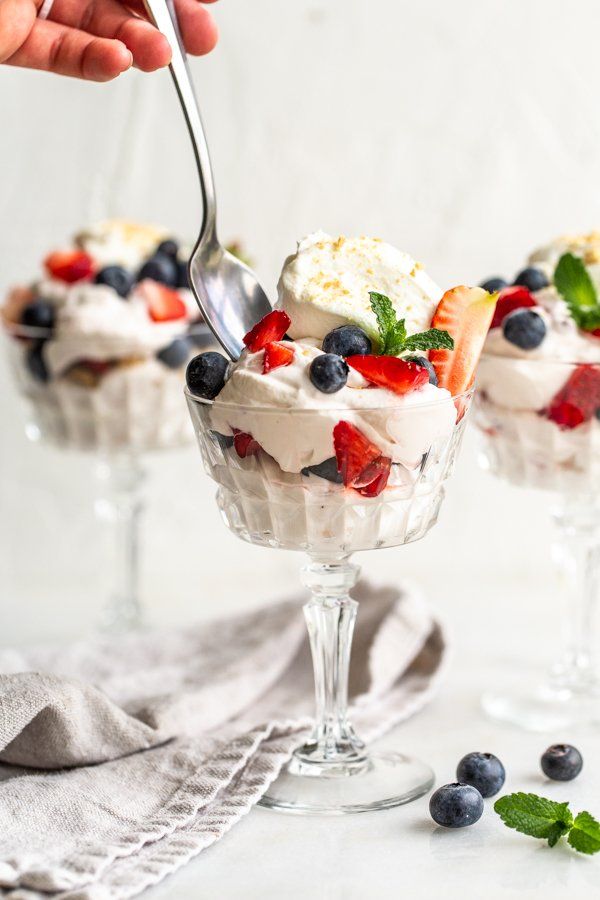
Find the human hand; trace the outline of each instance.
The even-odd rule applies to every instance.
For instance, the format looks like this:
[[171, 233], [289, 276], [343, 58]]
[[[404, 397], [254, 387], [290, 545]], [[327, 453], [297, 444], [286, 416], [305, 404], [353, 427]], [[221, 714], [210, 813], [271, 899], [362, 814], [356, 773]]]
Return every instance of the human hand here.
[[[167, 39], [147, 20], [141, 0], [127, 0], [126, 4], [116, 0], [54, 0], [48, 19], [37, 18], [43, 0], [0, 0], [0, 63], [48, 71], [98, 82], [109, 81], [133, 66], [147, 72], [166, 66], [170, 62], [171, 52]], [[191, 55], [202, 55], [213, 49], [217, 40], [217, 28], [204, 5], [215, 0], [175, 0], [179, 24], [186, 49]]]

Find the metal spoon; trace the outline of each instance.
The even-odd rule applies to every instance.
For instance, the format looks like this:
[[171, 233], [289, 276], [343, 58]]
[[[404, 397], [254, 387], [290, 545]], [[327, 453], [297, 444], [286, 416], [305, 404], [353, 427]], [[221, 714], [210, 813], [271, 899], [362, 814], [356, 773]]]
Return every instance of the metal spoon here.
[[268, 298], [251, 269], [223, 248], [218, 239], [216, 229], [216, 201], [212, 169], [205, 135], [187, 61], [186, 53], [179, 29], [173, 0], [143, 0], [152, 23], [165, 35], [172, 49], [172, 59], [169, 67], [185, 117], [192, 143], [200, 181], [203, 200], [203, 218], [199, 236], [190, 259], [189, 272], [191, 285], [204, 319], [223, 348], [232, 359], [237, 359], [243, 348], [242, 338], [271, 308]]

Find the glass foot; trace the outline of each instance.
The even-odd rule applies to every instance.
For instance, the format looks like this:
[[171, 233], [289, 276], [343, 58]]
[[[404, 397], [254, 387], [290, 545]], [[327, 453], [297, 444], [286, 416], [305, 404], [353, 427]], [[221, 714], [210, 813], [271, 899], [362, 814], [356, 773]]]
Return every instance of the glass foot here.
[[431, 768], [418, 760], [396, 753], [371, 754], [362, 764], [349, 766], [336, 765], [333, 770], [324, 771], [325, 767], [307, 765], [295, 757], [258, 803], [262, 806], [284, 812], [299, 814], [347, 814], [392, 808], [409, 802], [428, 792], [434, 784], [434, 774]]
[[595, 692], [585, 693], [577, 693], [572, 690], [539, 686], [528, 691], [523, 689], [502, 693], [485, 693], [481, 701], [484, 712], [491, 718], [513, 724], [530, 731], [539, 732], [555, 732], [575, 728], [586, 731], [600, 731], [600, 694]]

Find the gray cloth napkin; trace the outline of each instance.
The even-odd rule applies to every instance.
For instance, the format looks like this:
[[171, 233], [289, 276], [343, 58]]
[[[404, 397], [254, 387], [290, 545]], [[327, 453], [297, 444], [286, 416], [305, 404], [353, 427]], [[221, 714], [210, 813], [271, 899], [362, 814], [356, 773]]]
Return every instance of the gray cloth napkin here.
[[[311, 662], [300, 608], [303, 596], [264, 609], [184, 630], [81, 642], [65, 647], [41, 648], [30, 651], [0, 651], [0, 818], [0, 885], [4, 896], [15, 898], [59, 897], [74, 900], [108, 900], [131, 897], [158, 882], [224, 835], [259, 799], [294, 750], [310, 733], [313, 696]], [[353, 594], [360, 603], [351, 668], [351, 714], [360, 735], [370, 740], [417, 711], [429, 700], [439, 680], [445, 655], [444, 636], [417, 592], [359, 584]]]

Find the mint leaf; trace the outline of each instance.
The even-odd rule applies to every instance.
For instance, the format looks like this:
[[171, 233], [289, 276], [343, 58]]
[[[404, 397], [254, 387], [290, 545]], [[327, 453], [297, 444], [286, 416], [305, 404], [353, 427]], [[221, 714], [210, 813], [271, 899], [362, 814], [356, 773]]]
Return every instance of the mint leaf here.
[[[382, 354], [389, 355], [386, 351], [386, 347], [391, 343], [395, 335], [397, 324], [404, 326], [404, 321], [398, 323], [394, 308], [389, 298], [385, 295], [371, 291], [369, 294], [371, 307], [376, 317], [380, 338], [380, 351]], [[397, 337], [402, 338], [401, 332], [399, 332]]]
[[431, 329], [422, 333], [407, 336], [406, 328], [404, 319], [398, 320], [393, 305], [387, 296], [376, 292], [369, 292], [371, 307], [376, 317], [379, 333], [379, 351], [381, 355], [396, 356], [408, 351], [426, 351], [430, 349], [454, 349], [454, 342], [448, 332], [437, 329]]
[[409, 336], [404, 342], [403, 350], [408, 351], [436, 349], [443, 349], [454, 350], [454, 340], [447, 331], [434, 328], [422, 333]]
[[584, 330], [593, 330], [600, 327], [600, 305], [595, 287], [582, 260], [570, 253], [565, 253], [560, 259], [556, 267], [554, 275], [554, 283], [556, 288], [563, 297], [571, 315], [578, 327]]
[[567, 803], [558, 803], [538, 796], [534, 794], [518, 792], [501, 797], [494, 805], [494, 809], [500, 816], [507, 826], [527, 835], [548, 840], [549, 846], [554, 846], [560, 837], [568, 832], [573, 824], [573, 817]]
[[567, 839], [569, 844], [577, 851], [588, 854], [593, 854], [600, 851], [600, 825], [589, 812], [583, 811], [578, 814], [575, 819]]

